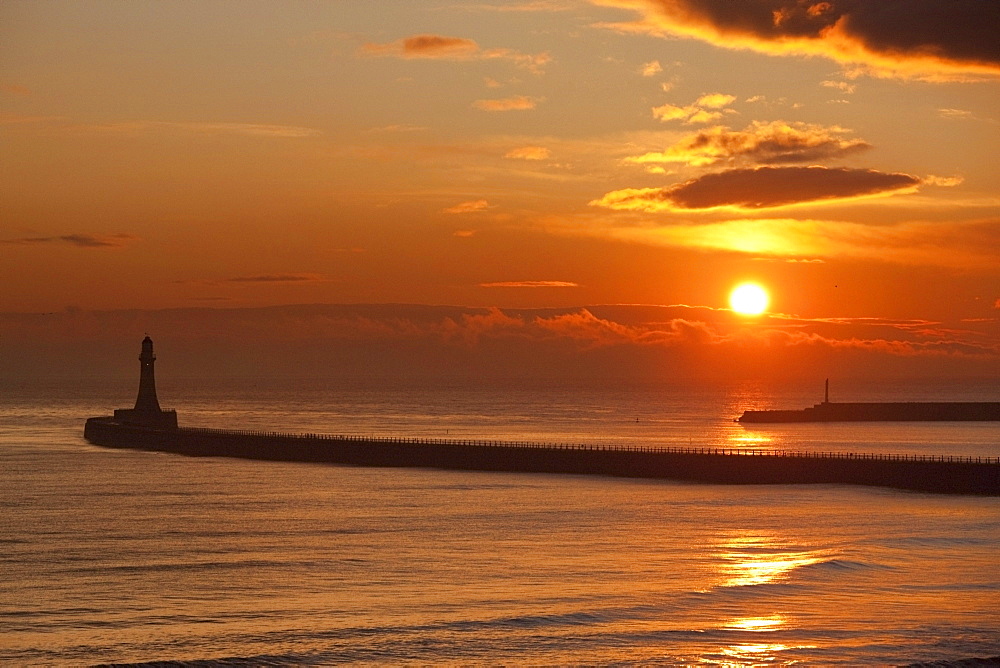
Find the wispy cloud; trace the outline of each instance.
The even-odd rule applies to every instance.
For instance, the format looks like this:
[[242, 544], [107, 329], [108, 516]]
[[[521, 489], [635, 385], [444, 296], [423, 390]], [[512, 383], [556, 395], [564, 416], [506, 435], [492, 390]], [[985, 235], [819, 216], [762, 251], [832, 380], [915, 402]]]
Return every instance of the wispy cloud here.
[[938, 113], [942, 118], [955, 119], [969, 119], [973, 117], [972, 111], [950, 108], [942, 108], [938, 109]]
[[576, 2], [572, 0], [524, 0], [517, 2], [504, 2], [497, 4], [480, 3], [455, 6], [448, 9], [458, 8], [476, 11], [487, 11], [507, 13], [512, 13], [558, 12], [567, 11], [577, 6]]
[[500, 282], [494, 282], [480, 283], [478, 287], [491, 288], [572, 288], [579, 287], [578, 283], [562, 281], [502, 281]]
[[300, 283], [323, 282], [328, 279], [323, 275], [315, 273], [280, 273], [278, 274], [269, 274], [233, 277], [225, 280], [224, 282], [233, 283]]
[[393, 124], [389, 125], [370, 128], [366, 132], [373, 133], [405, 133], [426, 131], [428, 128], [425, 126], [421, 126], [405, 124]]
[[663, 72], [663, 68], [657, 59], [643, 64], [640, 70], [641, 75], [645, 77], [651, 77]]
[[467, 59], [474, 55], [479, 53], [480, 49], [477, 43], [472, 39], [425, 34], [413, 36], [385, 44], [369, 43], [362, 46], [363, 52], [370, 55], [391, 55], [406, 58], [459, 59]]
[[0, 244], [11, 245], [32, 245], [55, 244], [66, 244], [83, 248], [121, 248], [140, 239], [136, 236], [122, 233], [123, 234], [105, 235], [73, 234], [44, 237], [25, 237], [14, 239], [0, 240]]
[[19, 97], [26, 97], [31, 95], [32, 91], [28, 87], [18, 84], [0, 84], [0, 92]]
[[16, 114], [0, 114], [0, 125], [18, 125], [41, 124], [56, 124], [65, 123], [67, 117], [59, 116], [15, 115]]
[[454, 214], [465, 214], [483, 211], [491, 207], [487, 199], [479, 199], [478, 200], [464, 201], [442, 210], [443, 213]]
[[835, 89], [845, 94], [853, 94], [856, 89], [856, 84], [840, 81], [825, 80], [821, 82], [822, 86]]
[[218, 122], [178, 122], [156, 121], [131, 121], [125, 122], [79, 126], [78, 128], [102, 132], [137, 135], [153, 131], [174, 131], [201, 134], [218, 135], [238, 135], [277, 138], [296, 138], [315, 137], [323, 134], [320, 130], [306, 127], [296, 126]]
[[114, 135], [139, 136], [155, 133], [164, 133], [206, 135], [235, 135], [266, 138], [305, 138], [322, 136], [323, 132], [318, 129], [300, 126], [254, 123], [134, 120], [105, 123], [76, 123], [64, 116], [0, 116], [0, 125], [46, 124], [62, 132], [90, 134], [95, 133]]
[[701, 96], [693, 104], [682, 106], [667, 104], [652, 108], [653, 117], [665, 122], [679, 120], [687, 124], [704, 124], [721, 118], [724, 114], [720, 111], [736, 100], [735, 96], [719, 93], [713, 93]]
[[548, 53], [526, 54], [505, 47], [482, 49], [476, 41], [466, 38], [428, 34], [418, 34], [388, 43], [365, 43], [359, 51], [364, 56], [457, 61], [486, 60], [504, 60], [536, 74], [540, 74], [544, 66], [552, 60]]
[[547, 160], [550, 156], [550, 152], [547, 148], [539, 146], [525, 146], [513, 149], [504, 154], [504, 158], [534, 161]]
[[473, 107], [484, 111], [493, 112], [499, 112], [529, 110], [536, 108], [537, 101], [535, 98], [524, 96], [515, 96], [511, 97], [498, 99], [483, 99], [477, 100], [472, 103]]

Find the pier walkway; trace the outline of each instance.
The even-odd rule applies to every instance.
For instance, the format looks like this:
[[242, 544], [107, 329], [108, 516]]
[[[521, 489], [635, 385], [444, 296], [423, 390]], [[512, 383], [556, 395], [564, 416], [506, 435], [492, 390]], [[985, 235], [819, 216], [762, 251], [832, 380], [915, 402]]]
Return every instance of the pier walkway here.
[[994, 457], [878, 453], [826, 452], [772, 449], [723, 448], [701, 447], [624, 445], [620, 444], [579, 444], [513, 440], [457, 439], [418, 437], [373, 436], [307, 433], [300, 434], [283, 432], [202, 428], [186, 428], [182, 431], [217, 435], [258, 438], [283, 438], [389, 444], [415, 446], [441, 446], [523, 448], [651, 453], [812, 458], [817, 459], [839, 459], [881, 461], [908, 461], [1000, 464], [1000, 456]]
[[162, 451], [192, 456], [214, 456], [275, 461], [322, 462], [361, 466], [438, 468], [443, 469], [601, 475], [622, 477], [670, 479], [725, 484], [859, 484], [932, 492], [1000, 496], [1000, 457], [971, 457], [839, 452], [819, 452], [726, 448], [547, 443], [524, 441], [482, 440], [346, 435], [201, 428], [161, 429], [117, 422], [108, 416], [88, 419], [84, 436], [93, 443], [109, 447]]

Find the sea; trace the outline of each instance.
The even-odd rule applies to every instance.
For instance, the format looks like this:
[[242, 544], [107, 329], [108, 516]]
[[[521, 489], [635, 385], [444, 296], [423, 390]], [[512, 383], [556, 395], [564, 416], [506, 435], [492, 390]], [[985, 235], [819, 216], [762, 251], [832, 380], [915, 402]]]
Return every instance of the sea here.
[[[204, 458], [93, 446], [82, 438], [84, 419], [132, 404], [137, 383], [90, 379], [0, 382], [0, 664], [14, 666], [84, 666], [118, 664], [162, 666], [489, 665], [870, 666], [941, 665], [1000, 656], [1000, 497], [950, 496], [850, 485], [723, 485], [589, 476], [376, 468]], [[177, 410], [181, 426], [496, 440], [1000, 457], [1000, 423], [857, 423], [742, 426], [732, 420], [747, 408], [801, 408], [822, 401], [822, 383], [770, 386], [754, 382], [697, 387], [670, 383], [596, 386], [535, 382], [380, 383], [278, 378], [212, 380], [159, 378], [160, 403]], [[997, 382], [841, 383], [832, 400], [1000, 400]]]

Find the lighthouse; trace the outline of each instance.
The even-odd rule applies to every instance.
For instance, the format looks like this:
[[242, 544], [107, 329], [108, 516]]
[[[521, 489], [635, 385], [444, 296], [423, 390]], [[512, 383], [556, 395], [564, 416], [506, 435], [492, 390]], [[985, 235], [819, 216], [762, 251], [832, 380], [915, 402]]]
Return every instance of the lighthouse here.
[[139, 388], [134, 410], [139, 411], [153, 411], [162, 412], [159, 405], [156, 394], [154, 372], [154, 363], [156, 358], [153, 352], [153, 344], [151, 339], [148, 335], [143, 339], [139, 360], [141, 364], [140, 369], [140, 379]]
[[139, 359], [140, 363], [140, 378], [138, 394], [133, 409], [118, 409], [114, 411], [115, 420], [123, 423], [162, 429], [177, 429], [177, 423], [176, 410], [165, 411], [161, 409], [156, 394], [154, 368], [156, 357], [153, 351], [153, 343], [148, 334], [142, 341]]

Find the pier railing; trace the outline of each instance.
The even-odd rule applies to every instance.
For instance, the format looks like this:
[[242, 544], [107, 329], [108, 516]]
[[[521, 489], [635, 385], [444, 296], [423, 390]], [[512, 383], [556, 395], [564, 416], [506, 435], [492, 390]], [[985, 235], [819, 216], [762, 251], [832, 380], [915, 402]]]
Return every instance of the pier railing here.
[[631, 453], [707, 455], [861, 460], [970, 463], [1000, 465], [1000, 457], [877, 453], [825, 452], [795, 450], [704, 447], [654, 446], [627, 444], [590, 444], [550, 443], [534, 441], [509, 440], [460, 439], [414, 437], [304, 433], [186, 427], [179, 431], [221, 436], [373, 443], [424, 446], [428, 445], [461, 447], [570, 450], [601, 451]]

